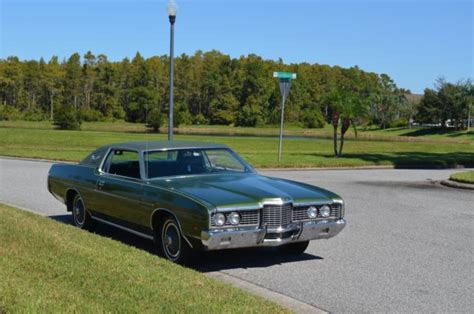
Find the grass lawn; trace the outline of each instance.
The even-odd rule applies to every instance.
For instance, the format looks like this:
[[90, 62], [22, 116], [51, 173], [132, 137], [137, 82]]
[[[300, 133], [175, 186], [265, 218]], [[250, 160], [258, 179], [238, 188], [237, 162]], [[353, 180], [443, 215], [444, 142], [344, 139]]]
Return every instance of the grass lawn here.
[[474, 184], [474, 171], [470, 171], [466, 172], [456, 173], [450, 176], [450, 180], [451, 180], [463, 183]]
[[[334, 158], [332, 154], [332, 140], [324, 138], [285, 138], [283, 145], [282, 163], [278, 163], [277, 159], [278, 141], [277, 137], [221, 136], [199, 135], [178, 135], [174, 139], [179, 140], [206, 141], [227, 144], [235, 150], [249, 162], [258, 168], [281, 167], [343, 167], [385, 165], [392, 165], [396, 167], [439, 167], [474, 166], [474, 141], [469, 141], [465, 143], [437, 141], [424, 141], [418, 142], [404, 141], [370, 140], [347, 140], [344, 149], [344, 156], [340, 158]], [[126, 141], [143, 140], [166, 140], [166, 134], [93, 131], [63, 131], [48, 129], [16, 128], [0, 128], [0, 155], [9, 156], [52, 159], [56, 160], [79, 161], [96, 148], [102, 145]]]
[[228, 285], [209, 278], [197, 272], [171, 263], [148, 253], [110, 239], [104, 238], [46, 218], [0, 204], [0, 313], [7, 312], [48, 312], [61, 313], [68, 312], [91, 313], [105, 312], [118, 313], [140, 313], [181, 312], [216, 313], [229, 312], [276, 313], [286, 311], [270, 302]]
[[[474, 141], [474, 131], [459, 131], [418, 128], [406, 129], [408, 128], [374, 129], [375, 128], [367, 129], [359, 128], [358, 134], [358, 138], [362, 140], [405, 141], [414, 142], [439, 141], [457, 143], [468, 143]], [[279, 125], [271, 125], [257, 128], [253, 127], [234, 127], [218, 125], [184, 125], [175, 130], [176, 133], [186, 135], [246, 136], [278, 136], [279, 132]], [[144, 124], [117, 121], [115, 122], [86, 122], [82, 123], [81, 130], [86, 131], [123, 132], [128, 133], [146, 133], [147, 130]], [[323, 128], [319, 129], [304, 129], [295, 125], [289, 124], [285, 124], [285, 136], [294, 136], [313, 137], [331, 139], [333, 131], [331, 125], [327, 125]], [[33, 122], [29, 121], [0, 121], [0, 128], [54, 129], [52, 124], [48, 121]], [[351, 127], [346, 133], [347, 138], [355, 138], [354, 130]], [[166, 127], [163, 127], [161, 132], [166, 133]]]
[[[408, 141], [354, 139], [346, 141], [343, 158], [333, 158], [332, 153], [332, 140], [327, 138], [285, 138], [283, 145], [282, 163], [278, 163], [277, 159], [278, 139], [273, 137], [192, 135], [177, 134], [174, 139], [185, 140], [206, 141], [227, 144], [235, 150], [257, 168], [282, 167], [344, 167], [384, 165], [392, 165], [396, 167], [439, 167], [474, 166], [474, 141], [464, 139], [462, 142], [440, 140]], [[57, 160], [78, 161], [99, 146], [116, 142], [139, 140], [166, 140], [166, 134], [160, 134], [88, 130], [85, 126], [83, 131], [64, 131], [54, 130], [49, 127], [32, 128], [36, 125], [17, 122], [16, 126], [0, 127], [0, 155], [8, 156], [53, 159]], [[101, 127], [109, 128], [112, 123], [106, 123]], [[96, 123], [89, 126], [99, 125]], [[39, 123], [45, 126], [44, 122]]]

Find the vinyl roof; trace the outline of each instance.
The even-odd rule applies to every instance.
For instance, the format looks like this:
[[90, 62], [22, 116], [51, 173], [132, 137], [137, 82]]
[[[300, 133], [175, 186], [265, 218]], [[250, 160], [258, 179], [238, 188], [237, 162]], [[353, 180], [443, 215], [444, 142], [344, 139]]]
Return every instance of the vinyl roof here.
[[227, 148], [227, 146], [221, 144], [217, 144], [206, 142], [180, 141], [134, 141], [132, 142], [116, 143], [104, 146], [102, 148], [116, 148], [136, 150], [140, 151], [157, 150], [167, 149], [206, 148]]

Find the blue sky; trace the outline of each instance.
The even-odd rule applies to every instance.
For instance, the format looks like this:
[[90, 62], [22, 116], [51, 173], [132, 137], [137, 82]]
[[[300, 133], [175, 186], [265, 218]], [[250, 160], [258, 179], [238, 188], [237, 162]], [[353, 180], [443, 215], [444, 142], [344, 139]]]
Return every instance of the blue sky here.
[[[315, 1], [281, 0], [178, 0], [179, 8], [176, 25], [176, 50], [178, 54], [183, 53], [191, 54], [198, 49], [205, 50], [217, 49], [234, 57], [254, 53], [269, 59], [281, 58], [287, 63], [302, 62], [347, 66], [357, 65], [364, 70], [390, 74], [399, 86], [421, 93], [425, 87], [432, 87], [436, 78], [442, 76], [451, 81], [474, 77], [473, 47], [474, 43], [473, 1], [425, 0], [406, 1], [340, 0]], [[14, 54], [23, 59], [50, 58], [53, 54], [63, 58], [75, 52], [83, 54], [89, 50], [97, 54], [104, 53], [112, 60], [119, 60], [125, 57], [132, 57], [139, 50], [145, 57], [169, 53], [169, 26], [166, 14], [166, 1], [138, 0], [1, 0], [0, 59]]]

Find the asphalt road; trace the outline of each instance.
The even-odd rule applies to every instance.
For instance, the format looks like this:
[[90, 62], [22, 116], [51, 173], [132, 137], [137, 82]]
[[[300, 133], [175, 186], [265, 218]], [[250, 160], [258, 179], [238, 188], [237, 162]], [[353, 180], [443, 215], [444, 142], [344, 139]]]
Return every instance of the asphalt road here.
[[[264, 171], [263, 174], [287, 178], [321, 186], [340, 194], [346, 201], [346, 217], [349, 224], [343, 232], [333, 239], [312, 242], [305, 254], [299, 257], [287, 258], [279, 256], [273, 249], [253, 249], [215, 252], [206, 254], [195, 268], [203, 272], [218, 271], [237, 277], [332, 312], [471, 312], [474, 307], [474, 191], [451, 189], [432, 182], [447, 178], [453, 170], [322, 170], [318, 171]], [[38, 212], [70, 224], [70, 215], [66, 215], [65, 207], [48, 194], [45, 180], [50, 163], [40, 162], [0, 159], [0, 201]], [[102, 226], [98, 233], [147, 250], [152, 250], [151, 242]]]

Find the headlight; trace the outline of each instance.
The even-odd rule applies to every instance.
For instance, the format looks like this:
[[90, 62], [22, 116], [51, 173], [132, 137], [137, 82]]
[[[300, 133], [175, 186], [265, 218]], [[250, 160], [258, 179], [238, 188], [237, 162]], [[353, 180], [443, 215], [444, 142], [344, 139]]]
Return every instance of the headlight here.
[[312, 219], [317, 218], [317, 208], [313, 206], [312, 206], [308, 208], [307, 212], [308, 218]]
[[218, 213], [214, 215], [214, 222], [216, 226], [222, 226], [224, 225], [226, 220], [225, 215], [221, 213]]
[[321, 207], [319, 211], [320, 211], [320, 215], [325, 218], [330, 216], [330, 212], [331, 210], [329, 206], [325, 205]]
[[234, 225], [238, 225], [240, 222], [240, 216], [237, 212], [233, 212], [229, 214], [227, 218], [230, 224]]

